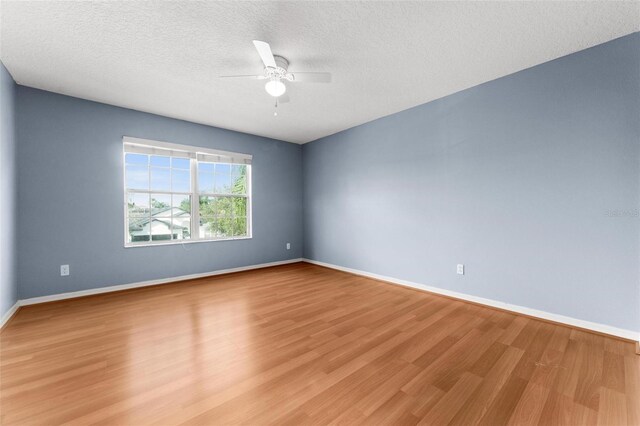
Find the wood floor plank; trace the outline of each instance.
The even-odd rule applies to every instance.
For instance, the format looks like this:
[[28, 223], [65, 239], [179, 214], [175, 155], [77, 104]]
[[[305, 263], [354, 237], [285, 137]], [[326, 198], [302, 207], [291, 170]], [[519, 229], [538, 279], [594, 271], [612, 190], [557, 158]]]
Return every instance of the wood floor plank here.
[[513, 347], [509, 347], [496, 362], [484, 378], [476, 390], [473, 396], [472, 402], [466, 404], [456, 415], [452, 420], [450, 424], [459, 425], [463, 425], [476, 424], [486, 414], [487, 408], [492, 404], [511, 376], [513, 370], [523, 355], [523, 350]]
[[578, 379], [574, 396], [574, 400], [579, 403], [594, 410], [598, 409], [600, 394], [600, 388], [603, 382], [603, 364], [604, 350], [584, 350], [580, 352], [582, 360], [581, 364], [581, 368], [577, 373]]
[[636, 425], [640, 425], [640, 360], [638, 355], [624, 356], [625, 378], [625, 391], [627, 410], [627, 418], [628, 424]]
[[467, 401], [482, 382], [483, 379], [470, 373], [464, 373], [456, 383], [421, 420], [419, 424], [424, 425], [444, 425], [448, 424]]
[[627, 424], [627, 413], [626, 400], [624, 394], [618, 392], [607, 388], [603, 387], [600, 393], [598, 415], [597, 421], [599, 425], [607, 426], [614, 425], [622, 425]]
[[303, 263], [23, 307], [0, 333], [0, 425], [108, 425], [241, 424], [322, 425], [461, 424], [562, 425], [591, 424], [640, 425], [640, 360], [633, 343], [357, 276]]
[[480, 425], [492, 426], [497, 425], [502, 425], [506, 424], [512, 415], [519, 400], [521, 399], [527, 384], [527, 382], [515, 375], [511, 375], [499, 392], [478, 423]]
[[605, 351], [604, 353], [602, 379], [602, 385], [612, 390], [625, 394], [625, 367], [624, 356]]
[[547, 400], [550, 390], [549, 388], [530, 382], [525, 389], [521, 397], [518, 401], [513, 413], [508, 422], [509, 426], [533, 426], [538, 424], [544, 407], [545, 406], [539, 402]]
[[367, 424], [376, 425], [386, 425], [393, 424], [410, 426], [417, 424], [420, 419], [413, 415], [410, 409], [411, 405], [414, 403], [414, 399], [401, 391], [398, 391], [380, 407], [367, 417], [366, 422]]

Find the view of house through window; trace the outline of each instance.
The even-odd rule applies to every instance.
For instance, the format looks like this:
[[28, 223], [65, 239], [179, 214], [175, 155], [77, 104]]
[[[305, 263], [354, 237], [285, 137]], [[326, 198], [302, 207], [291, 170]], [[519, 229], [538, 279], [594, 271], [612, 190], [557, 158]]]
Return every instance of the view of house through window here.
[[207, 150], [200, 153], [201, 148], [161, 143], [157, 146], [126, 142], [134, 138], [125, 138], [124, 151], [125, 181], [125, 221], [126, 227], [125, 244], [130, 246], [163, 243], [242, 238], [250, 237], [250, 156], [220, 151]]

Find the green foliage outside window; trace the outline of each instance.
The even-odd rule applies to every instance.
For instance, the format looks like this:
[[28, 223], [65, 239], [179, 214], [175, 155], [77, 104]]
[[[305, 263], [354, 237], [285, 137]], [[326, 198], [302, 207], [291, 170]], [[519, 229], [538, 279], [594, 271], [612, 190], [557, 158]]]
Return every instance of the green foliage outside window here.
[[210, 196], [201, 196], [199, 201], [200, 209], [200, 221], [205, 233], [202, 237], [209, 237], [218, 238], [238, 236], [247, 236], [247, 198], [245, 197], [247, 193], [247, 171], [246, 166], [241, 166], [233, 165], [233, 182], [230, 188], [224, 188], [230, 195]]

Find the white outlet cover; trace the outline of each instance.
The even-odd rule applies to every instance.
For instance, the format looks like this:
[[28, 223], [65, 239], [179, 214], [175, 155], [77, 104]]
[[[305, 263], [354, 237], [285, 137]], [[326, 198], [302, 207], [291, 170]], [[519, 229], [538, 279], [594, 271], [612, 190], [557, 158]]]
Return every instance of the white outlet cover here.
[[457, 274], [464, 275], [464, 265], [462, 264], [457, 264]]
[[70, 270], [69, 265], [61, 265], [60, 268], [60, 275], [63, 276], [67, 276], [70, 274]]

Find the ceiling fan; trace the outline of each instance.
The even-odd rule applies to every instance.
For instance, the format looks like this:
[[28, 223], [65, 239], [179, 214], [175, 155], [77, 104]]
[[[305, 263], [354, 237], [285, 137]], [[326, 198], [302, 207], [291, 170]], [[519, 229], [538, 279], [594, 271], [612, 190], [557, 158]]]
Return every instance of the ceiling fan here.
[[257, 50], [261, 58], [264, 65], [264, 70], [263, 74], [257, 75], [240, 75], [222, 76], [219, 78], [240, 78], [264, 80], [268, 80], [265, 85], [265, 89], [268, 94], [278, 99], [280, 103], [288, 102], [289, 98], [285, 95], [286, 89], [285, 81], [295, 83], [299, 82], [308, 83], [327, 83], [331, 82], [331, 74], [326, 72], [297, 72], [293, 73], [288, 71], [289, 62], [286, 58], [273, 54], [268, 43], [263, 41], [253, 40], [253, 43]]

